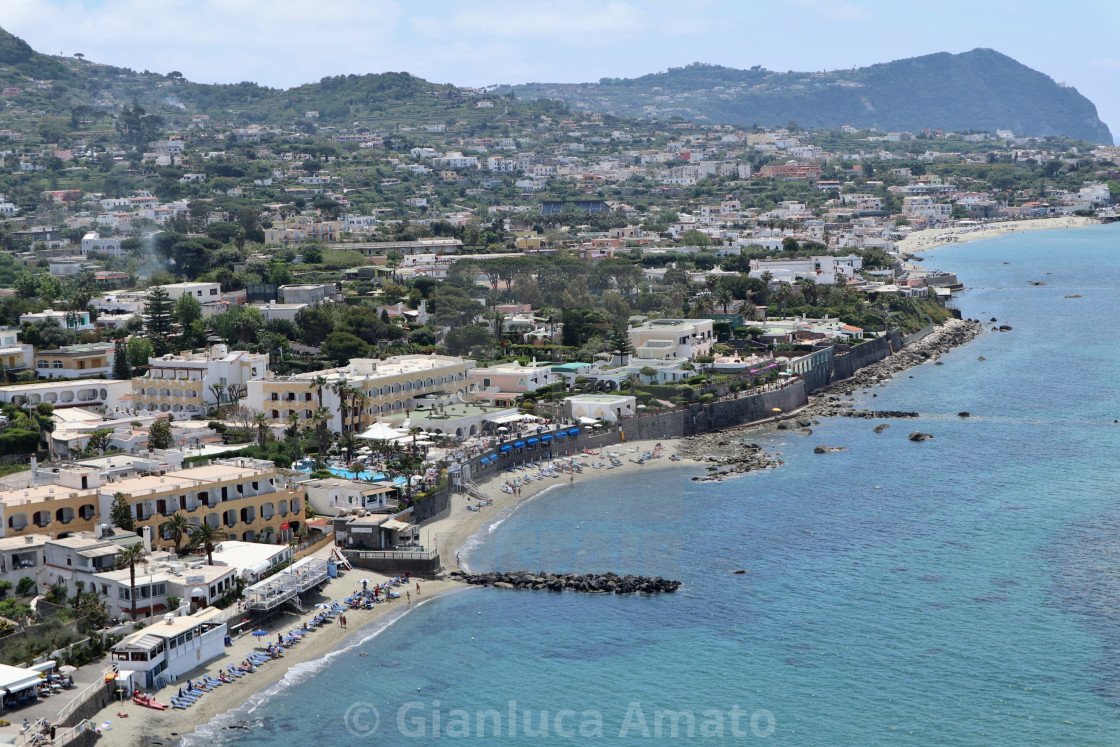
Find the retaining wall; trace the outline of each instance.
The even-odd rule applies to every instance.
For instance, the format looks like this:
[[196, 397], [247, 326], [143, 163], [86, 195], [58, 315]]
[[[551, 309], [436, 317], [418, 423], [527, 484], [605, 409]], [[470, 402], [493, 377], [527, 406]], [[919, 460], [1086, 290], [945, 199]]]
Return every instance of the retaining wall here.
[[347, 558], [354, 567], [387, 574], [410, 573], [414, 575], [433, 575], [439, 572], [441, 568], [441, 561], [438, 555], [429, 559], [361, 558], [344, 551]]
[[411, 508], [410, 515], [415, 522], [422, 522], [450, 509], [451, 487], [446, 487], [441, 490], [414, 504]]

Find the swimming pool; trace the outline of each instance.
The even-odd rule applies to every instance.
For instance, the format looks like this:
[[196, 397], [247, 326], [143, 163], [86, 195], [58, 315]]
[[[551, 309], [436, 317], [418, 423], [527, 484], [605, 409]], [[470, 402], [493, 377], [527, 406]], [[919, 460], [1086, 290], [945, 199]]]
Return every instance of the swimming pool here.
[[[355, 477], [355, 473], [339, 467], [327, 467], [328, 471], [337, 476], [348, 479], [356, 479], [366, 481], [381, 481], [390, 480], [390, 478], [381, 472], [359, 471]], [[405, 480], [403, 477], [391, 478], [391, 482], [403, 484]], [[300, 468], [299, 471], [310, 474], [312, 470], [309, 468]]]

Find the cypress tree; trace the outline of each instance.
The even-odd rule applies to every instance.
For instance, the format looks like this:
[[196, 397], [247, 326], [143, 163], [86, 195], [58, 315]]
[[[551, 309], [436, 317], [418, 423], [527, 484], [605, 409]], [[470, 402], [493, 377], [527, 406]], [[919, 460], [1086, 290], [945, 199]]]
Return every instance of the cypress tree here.
[[174, 306], [167, 293], [162, 287], [157, 286], [150, 290], [144, 316], [146, 333], [152, 345], [154, 356], [159, 357], [172, 351], [172, 339], [175, 333], [175, 325], [173, 316]]
[[132, 372], [123, 338], [117, 338], [115, 344], [114, 361], [112, 371], [112, 378], [122, 380], [130, 380], [132, 377]]

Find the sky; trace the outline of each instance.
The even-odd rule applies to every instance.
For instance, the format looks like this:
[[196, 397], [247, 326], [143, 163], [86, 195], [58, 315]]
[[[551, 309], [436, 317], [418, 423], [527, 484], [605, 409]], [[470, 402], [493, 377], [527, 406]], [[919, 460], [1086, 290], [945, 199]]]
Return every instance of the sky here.
[[779, 70], [811, 71], [848, 68], [943, 51], [958, 53], [978, 47], [990, 47], [1079, 90], [1096, 104], [1101, 118], [1120, 136], [1120, 2], [1109, 0], [749, 0], [303, 0], [0, 0], [0, 27], [26, 40], [38, 51], [53, 54], [83, 53], [88, 60], [161, 73], [177, 70], [190, 80], [206, 83], [251, 81], [280, 88], [316, 81], [329, 75], [406, 71], [434, 82], [476, 87], [501, 83], [595, 81], [603, 77], [633, 77], [695, 62]]

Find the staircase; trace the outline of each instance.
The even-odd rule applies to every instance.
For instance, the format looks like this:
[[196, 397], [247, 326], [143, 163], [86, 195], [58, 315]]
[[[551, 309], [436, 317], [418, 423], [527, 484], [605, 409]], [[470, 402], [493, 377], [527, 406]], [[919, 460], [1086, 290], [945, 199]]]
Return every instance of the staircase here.
[[469, 495], [477, 499], [486, 499], [486, 496], [482, 492], [479, 486], [471, 480], [463, 480], [462, 484], [464, 491]]

